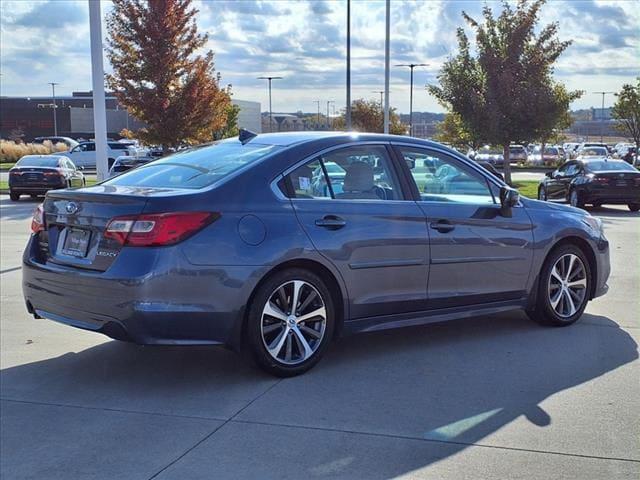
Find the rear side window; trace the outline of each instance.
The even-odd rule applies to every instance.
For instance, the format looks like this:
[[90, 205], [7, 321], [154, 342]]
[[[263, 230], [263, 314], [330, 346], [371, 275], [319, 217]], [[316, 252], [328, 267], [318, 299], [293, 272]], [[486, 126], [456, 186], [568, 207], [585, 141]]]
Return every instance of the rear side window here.
[[288, 196], [293, 198], [353, 200], [402, 200], [403, 196], [385, 147], [378, 145], [347, 147], [331, 151], [299, 167], [287, 176], [288, 188]]
[[180, 188], [197, 189], [213, 184], [237, 170], [245, 166], [255, 162], [275, 152], [280, 147], [272, 145], [249, 144], [243, 145], [236, 141], [198, 147], [174, 154], [152, 162], [102, 183], [106, 185], [137, 186], [161, 188]]
[[127, 144], [119, 143], [109, 143], [109, 147], [113, 150], [127, 150], [128, 145]]

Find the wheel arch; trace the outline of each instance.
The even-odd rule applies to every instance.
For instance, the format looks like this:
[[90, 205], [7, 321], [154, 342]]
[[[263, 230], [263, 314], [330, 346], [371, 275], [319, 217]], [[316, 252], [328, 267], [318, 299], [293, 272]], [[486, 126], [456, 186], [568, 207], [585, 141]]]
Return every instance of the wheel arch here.
[[[540, 270], [554, 251], [565, 245], [571, 245], [580, 249], [586, 257], [589, 264], [589, 269], [591, 280], [590, 290], [588, 294], [588, 299], [593, 299], [595, 292], [598, 277], [597, 264], [595, 253], [589, 243], [582, 237], [575, 235], [569, 235], [559, 239], [550, 247], [542, 262]], [[537, 300], [537, 296], [540, 277], [540, 272], [538, 272], [529, 298], [527, 310], [531, 310], [535, 305]]]
[[254, 286], [245, 306], [240, 315], [240, 320], [229, 342], [231, 348], [238, 351], [242, 350], [244, 346], [246, 325], [248, 318], [248, 310], [247, 305], [251, 304], [256, 293], [260, 286], [275, 274], [284, 270], [292, 268], [301, 268], [312, 272], [319, 276], [325, 283], [330, 292], [336, 311], [336, 323], [333, 337], [338, 338], [341, 334], [347, 310], [347, 294], [339, 280], [337, 275], [329, 268], [316, 260], [304, 258], [286, 260], [275, 266], [266, 272]]

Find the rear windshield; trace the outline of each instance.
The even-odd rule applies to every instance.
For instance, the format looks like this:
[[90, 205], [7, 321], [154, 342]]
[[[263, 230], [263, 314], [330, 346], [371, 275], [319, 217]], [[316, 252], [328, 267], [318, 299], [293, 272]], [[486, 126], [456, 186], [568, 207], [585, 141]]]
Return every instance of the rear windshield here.
[[16, 166], [25, 167], [57, 167], [59, 160], [57, 157], [30, 157], [26, 156], [19, 160], [16, 164]]
[[235, 171], [272, 153], [280, 147], [274, 145], [242, 144], [235, 142], [222, 142], [214, 145], [198, 147], [177, 153], [149, 163], [105, 182], [104, 185], [138, 186], [164, 188], [182, 188], [197, 189], [210, 185]]
[[637, 171], [634, 167], [625, 162], [619, 161], [591, 161], [586, 164], [588, 170], [593, 172], [604, 171]]
[[607, 149], [603, 147], [585, 147], [579, 152], [583, 156], [606, 156], [608, 153]]

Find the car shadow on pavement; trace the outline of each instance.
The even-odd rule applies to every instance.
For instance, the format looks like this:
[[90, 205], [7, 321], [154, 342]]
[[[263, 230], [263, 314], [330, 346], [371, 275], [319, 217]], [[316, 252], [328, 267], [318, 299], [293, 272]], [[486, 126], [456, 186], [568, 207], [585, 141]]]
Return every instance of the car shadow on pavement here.
[[[224, 420], [232, 418], [253, 426], [295, 427], [292, 435], [308, 435], [298, 427], [308, 427], [317, 432], [354, 432], [398, 438], [426, 440], [432, 450], [425, 454], [425, 442], [408, 443], [415, 446], [415, 455], [404, 451], [401, 461], [391, 462], [381, 470], [359, 471], [353, 475], [368, 478], [386, 478], [415, 470], [453, 455], [472, 444], [501, 442], [501, 432], [513, 422], [526, 420], [524, 428], [531, 431], [519, 448], [545, 451], [547, 445], [544, 430], [559, 422], [554, 435], [562, 434], [562, 425], [577, 421], [592, 424], [594, 437], [617, 414], [614, 408], [599, 407], [583, 397], [578, 409], [565, 409], [561, 418], [555, 418], [541, 403], [553, 396], [607, 374], [639, 358], [636, 341], [608, 317], [585, 314], [584, 322], [568, 328], [542, 328], [516, 313], [358, 335], [345, 338], [334, 344], [320, 364], [303, 376], [279, 381], [240, 361], [239, 355], [221, 348], [185, 347], [143, 347], [111, 341], [82, 351], [5, 369], [1, 373], [2, 399]], [[345, 452], [337, 448], [318, 457], [301, 455], [293, 461], [302, 472], [321, 468], [324, 463], [338, 462]], [[296, 440], [271, 439], [269, 451], [272, 458], [286, 458]], [[568, 438], [558, 442], [579, 455], [601, 454], [580, 439]], [[366, 455], [372, 453], [354, 447], [350, 455], [362, 455], [349, 464], [367, 469]], [[209, 451], [209, 461], [215, 463], [216, 457], [226, 453]], [[625, 452], [605, 452], [611, 457], [624, 457]], [[347, 470], [335, 473], [348, 476]], [[197, 450], [208, 448], [206, 442]]]

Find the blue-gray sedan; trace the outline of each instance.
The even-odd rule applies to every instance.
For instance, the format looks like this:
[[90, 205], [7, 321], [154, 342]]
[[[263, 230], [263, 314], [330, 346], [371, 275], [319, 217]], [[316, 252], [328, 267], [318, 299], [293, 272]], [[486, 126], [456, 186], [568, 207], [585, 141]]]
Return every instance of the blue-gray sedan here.
[[606, 292], [609, 273], [609, 248], [600, 221], [580, 209], [522, 198], [495, 176], [457, 152], [436, 143], [405, 137], [371, 134], [306, 132], [256, 135], [243, 131], [240, 137], [191, 149], [150, 163], [92, 187], [50, 192], [33, 216], [31, 236], [23, 256], [23, 288], [27, 309], [34, 315], [141, 344], [224, 344], [236, 349], [248, 348], [259, 365], [278, 376], [301, 374], [319, 361], [331, 340], [347, 333], [384, 329], [521, 309], [538, 322], [562, 327], [579, 320], [589, 300]]

